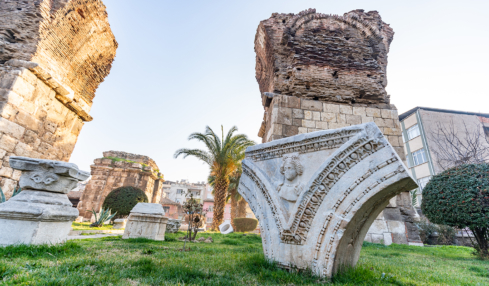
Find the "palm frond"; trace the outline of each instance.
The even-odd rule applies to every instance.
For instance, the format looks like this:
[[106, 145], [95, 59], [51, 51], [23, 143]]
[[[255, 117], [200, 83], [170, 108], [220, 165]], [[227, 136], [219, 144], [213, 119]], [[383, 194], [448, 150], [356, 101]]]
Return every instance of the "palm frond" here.
[[213, 159], [211, 155], [207, 152], [203, 150], [197, 149], [191, 149], [184, 148], [177, 150], [174, 155], [174, 158], [178, 158], [182, 154], [184, 159], [185, 158], [189, 156], [192, 156], [197, 158], [211, 166], [212, 166], [213, 162]]

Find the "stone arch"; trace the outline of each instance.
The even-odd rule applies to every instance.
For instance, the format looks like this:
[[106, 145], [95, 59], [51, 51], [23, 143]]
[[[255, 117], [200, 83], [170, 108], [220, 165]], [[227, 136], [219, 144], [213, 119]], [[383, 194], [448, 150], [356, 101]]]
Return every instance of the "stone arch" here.
[[[243, 172], [238, 191], [247, 201], [260, 222], [265, 256], [285, 268], [311, 269], [320, 276], [330, 277], [343, 265], [355, 266], [365, 235], [373, 221], [388, 203], [391, 198], [403, 191], [409, 191], [417, 186], [401, 160], [373, 122], [341, 129], [321, 131], [287, 138], [248, 148], [243, 165]], [[279, 192], [271, 186], [276, 185], [282, 157], [293, 152], [298, 153], [305, 168], [302, 184], [306, 186], [293, 205], [286, 210], [291, 216], [284, 216]]]

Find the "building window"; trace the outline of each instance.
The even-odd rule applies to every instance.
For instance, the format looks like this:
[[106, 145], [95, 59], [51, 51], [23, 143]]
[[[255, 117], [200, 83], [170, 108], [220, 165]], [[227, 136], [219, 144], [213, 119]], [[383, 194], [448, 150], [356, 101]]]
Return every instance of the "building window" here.
[[211, 217], [207, 217], [207, 223], [212, 223], [213, 218]]
[[408, 140], [410, 140], [414, 138], [419, 136], [420, 134], [420, 132], [418, 124], [417, 124], [407, 129]]
[[428, 161], [427, 160], [424, 149], [420, 149], [420, 150], [413, 152], [412, 155], [414, 163], [414, 166], [416, 166], [424, 163]]
[[163, 206], [164, 211], [165, 213], [169, 213], [170, 209], [171, 208], [167, 206]]
[[423, 178], [422, 178], [418, 180], [418, 184], [420, 188], [419, 187], [420, 191], [421, 193], [422, 191], [425, 187], [429, 181], [431, 177], [425, 177]]
[[209, 206], [208, 211], [209, 212], [213, 212], [213, 206]]
[[177, 189], [177, 194], [183, 194], [183, 189]]

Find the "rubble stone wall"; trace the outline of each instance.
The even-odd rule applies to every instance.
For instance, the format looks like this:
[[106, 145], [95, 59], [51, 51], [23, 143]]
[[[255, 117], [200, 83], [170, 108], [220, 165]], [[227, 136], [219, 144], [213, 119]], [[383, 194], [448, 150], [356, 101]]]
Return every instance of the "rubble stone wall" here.
[[13, 171], [9, 164], [9, 156], [13, 155], [55, 160], [68, 161], [84, 123], [93, 119], [89, 114], [96, 89], [110, 71], [117, 47], [117, 43], [111, 31], [104, 5], [100, 0], [27, 0], [23, 1], [0, 1], [0, 161], [0, 186], [9, 199], [20, 176], [20, 171]]
[[[159, 203], [161, 198], [164, 179], [162, 174], [158, 170], [156, 163], [150, 158], [145, 156], [116, 151], [103, 152], [105, 158], [96, 159], [91, 167], [91, 178], [84, 190], [80, 201], [78, 207], [81, 216], [89, 219], [93, 213], [89, 211], [93, 209], [98, 212], [101, 208], [106, 196], [114, 189], [125, 186], [132, 186], [143, 190], [147, 196], [150, 203]], [[118, 161], [107, 158], [110, 156], [129, 161]], [[144, 162], [152, 163], [151, 165]], [[142, 163], [134, 163], [140, 161]], [[114, 156], [119, 155], [120, 157]]]

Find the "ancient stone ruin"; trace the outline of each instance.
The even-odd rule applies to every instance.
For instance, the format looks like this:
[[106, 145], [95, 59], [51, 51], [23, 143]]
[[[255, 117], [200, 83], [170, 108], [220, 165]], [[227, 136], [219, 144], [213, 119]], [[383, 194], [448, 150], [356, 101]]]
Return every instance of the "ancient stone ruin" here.
[[416, 183], [410, 176], [401, 159], [375, 124], [371, 122], [365, 124], [298, 135], [254, 146], [247, 149], [238, 191], [249, 204], [259, 222], [265, 256], [285, 268], [294, 269], [310, 269], [316, 274], [328, 278], [343, 266], [354, 266], [358, 260], [363, 241], [372, 223], [388, 204], [390, 199], [400, 193], [416, 188]]
[[[281, 14], [275, 13], [268, 19], [260, 22], [255, 39], [256, 65], [256, 78], [260, 88], [262, 103], [265, 109], [263, 121], [258, 135], [265, 142], [314, 131], [340, 128], [370, 122], [375, 122], [399, 156], [401, 160], [405, 161], [401, 131], [396, 107], [390, 103], [390, 97], [385, 90], [387, 83], [386, 71], [389, 46], [393, 39], [393, 29], [383, 22], [377, 11], [352, 10], [342, 16], [317, 13], [315, 9], [309, 9], [298, 14]], [[392, 200], [388, 207], [394, 215], [386, 216], [380, 215], [375, 225], [375, 232], [367, 236], [367, 240], [375, 242], [414, 244], [422, 243], [413, 223], [416, 213], [411, 204], [408, 192], [400, 197]], [[396, 217], [396, 222], [386, 223]]]
[[9, 198], [22, 173], [9, 165], [9, 157], [14, 155], [27, 157], [68, 161], [84, 123], [93, 120], [89, 114], [96, 89], [109, 73], [115, 56], [117, 44], [110, 28], [105, 7], [100, 0], [27, 0], [23, 1], [0, 1], [0, 143], [0, 175], [1, 181], [0, 186]]
[[88, 220], [92, 214], [90, 210], [94, 209], [97, 213], [101, 208], [103, 203], [107, 195], [114, 189], [125, 186], [132, 186], [143, 190], [151, 203], [160, 203], [161, 195], [164, 180], [163, 176], [160, 172], [156, 162], [147, 156], [118, 151], [108, 151], [103, 153], [103, 158], [95, 159], [93, 165], [91, 165], [91, 173], [92, 177], [85, 188], [78, 206], [80, 216], [84, 216]]
[[24, 190], [5, 203], [0, 204], [0, 246], [20, 244], [53, 244], [65, 242], [73, 222], [78, 217], [78, 212], [72, 205], [66, 194], [77, 186], [78, 181], [86, 180], [89, 176], [88, 172], [80, 171], [75, 164], [57, 161], [35, 159], [23, 157], [10, 156], [10, 166], [16, 170], [23, 171], [20, 180], [20, 187]]
[[161, 204], [145, 203], [138, 203], [130, 212], [122, 239], [135, 238], [145, 238], [158, 241], [163, 241], [167, 227], [168, 218], [164, 216], [164, 211]]

